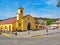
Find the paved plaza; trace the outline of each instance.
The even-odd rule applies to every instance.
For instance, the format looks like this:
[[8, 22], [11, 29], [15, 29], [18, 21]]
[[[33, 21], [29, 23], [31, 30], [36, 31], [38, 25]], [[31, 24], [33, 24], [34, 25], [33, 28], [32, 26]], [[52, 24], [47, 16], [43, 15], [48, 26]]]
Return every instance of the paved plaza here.
[[0, 45], [60, 45], [60, 32], [55, 32], [57, 33], [52, 33], [48, 35], [48, 36], [44, 38], [40, 38], [40, 36], [39, 36], [35, 38], [36, 37], [32, 38], [34, 37], [28, 38], [16, 38], [18, 37], [11, 38], [0, 35]]

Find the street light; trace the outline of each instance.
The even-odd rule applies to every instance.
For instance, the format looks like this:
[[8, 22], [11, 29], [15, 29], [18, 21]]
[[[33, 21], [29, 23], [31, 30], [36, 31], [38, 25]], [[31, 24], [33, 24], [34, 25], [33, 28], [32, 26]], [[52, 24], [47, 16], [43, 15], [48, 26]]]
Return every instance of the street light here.
[[29, 32], [30, 28], [30, 24], [29, 19], [28, 17], [28, 26], [27, 24], [28, 30], [28, 36], [30, 33]]
[[48, 29], [46, 29], [47, 34], [48, 36]]

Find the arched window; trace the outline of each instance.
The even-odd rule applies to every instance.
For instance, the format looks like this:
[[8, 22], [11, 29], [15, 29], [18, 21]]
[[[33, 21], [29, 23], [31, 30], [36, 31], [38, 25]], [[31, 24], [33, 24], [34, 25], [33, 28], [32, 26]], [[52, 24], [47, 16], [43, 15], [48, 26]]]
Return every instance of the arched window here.
[[23, 12], [23, 10], [21, 10], [21, 15]]
[[28, 19], [29, 21], [29, 18]]

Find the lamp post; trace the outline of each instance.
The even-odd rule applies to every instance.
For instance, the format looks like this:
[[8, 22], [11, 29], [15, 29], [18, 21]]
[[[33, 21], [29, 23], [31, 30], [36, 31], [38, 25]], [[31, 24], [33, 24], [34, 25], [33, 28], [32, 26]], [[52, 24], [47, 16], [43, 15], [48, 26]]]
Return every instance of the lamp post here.
[[28, 36], [30, 34], [29, 29], [30, 31], [30, 26], [29, 17], [28, 19], [28, 26], [27, 24], [28, 30]]
[[44, 22], [42, 20], [41, 24], [43, 30], [44, 27]]
[[48, 37], [48, 29], [46, 29], [47, 35]]

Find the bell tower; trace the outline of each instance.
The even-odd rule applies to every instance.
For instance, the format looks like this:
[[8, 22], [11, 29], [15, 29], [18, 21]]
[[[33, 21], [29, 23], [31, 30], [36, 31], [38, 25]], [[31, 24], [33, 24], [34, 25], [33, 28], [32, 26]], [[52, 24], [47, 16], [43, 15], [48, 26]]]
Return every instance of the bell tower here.
[[23, 16], [23, 10], [25, 10], [21, 7], [22, 8], [18, 8], [17, 19], [18, 20], [20, 20]]

